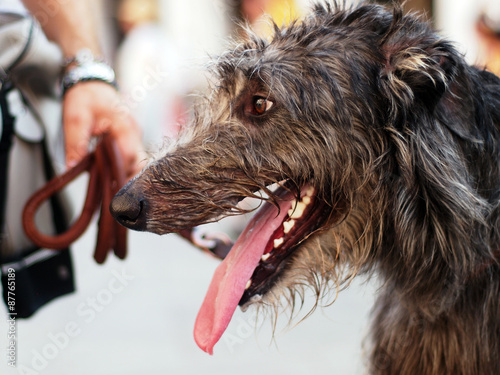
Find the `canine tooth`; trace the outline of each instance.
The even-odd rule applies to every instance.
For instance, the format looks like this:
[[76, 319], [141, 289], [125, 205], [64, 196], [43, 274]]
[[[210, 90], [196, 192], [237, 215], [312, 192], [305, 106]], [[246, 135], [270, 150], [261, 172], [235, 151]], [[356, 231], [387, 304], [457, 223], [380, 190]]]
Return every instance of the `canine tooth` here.
[[306, 196], [310, 197], [314, 195], [315, 189], [315, 188], [311, 186], [306, 190], [305, 194], [306, 192]]
[[309, 196], [305, 196], [302, 198], [302, 202], [307, 205], [311, 203], [311, 197]]
[[283, 236], [282, 238], [278, 239], [275, 239], [274, 242], [274, 248], [278, 248], [279, 246], [283, 244], [284, 240]]
[[289, 220], [284, 222], [283, 221], [284, 232], [285, 234], [289, 233], [291, 229], [292, 229], [295, 224], [295, 220]]
[[249, 279], [245, 287], [245, 290], [249, 289], [252, 283], [252, 282], [251, 278], [250, 281]]
[[270, 255], [270, 253], [267, 253], [267, 254], [262, 255], [261, 260], [263, 261], [267, 261], [265, 260], [269, 259]]
[[289, 217], [293, 219], [297, 219], [301, 217], [303, 213], [305, 208], [306, 208], [306, 204], [302, 202], [297, 202], [295, 206], [292, 206], [292, 207], [288, 212]]

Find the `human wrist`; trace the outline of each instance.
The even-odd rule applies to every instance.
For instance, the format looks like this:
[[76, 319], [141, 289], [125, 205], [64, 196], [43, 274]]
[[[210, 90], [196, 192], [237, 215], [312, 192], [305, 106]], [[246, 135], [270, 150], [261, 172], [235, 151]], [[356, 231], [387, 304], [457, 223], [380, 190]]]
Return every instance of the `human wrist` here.
[[61, 79], [62, 89], [63, 95], [71, 88], [80, 82], [99, 81], [106, 83], [116, 88], [117, 88], [116, 78], [114, 70], [107, 64], [103, 58], [94, 56], [94, 54], [88, 49], [80, 49], [74, 56], [70, 56], [65, 59], [63, 67], [63, 71]]

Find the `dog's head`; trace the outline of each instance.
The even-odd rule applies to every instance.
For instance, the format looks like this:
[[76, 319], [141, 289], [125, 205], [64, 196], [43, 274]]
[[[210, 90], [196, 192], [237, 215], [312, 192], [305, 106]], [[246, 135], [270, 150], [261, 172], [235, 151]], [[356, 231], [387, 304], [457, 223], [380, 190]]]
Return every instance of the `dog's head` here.
[[161, 234], [179, 231], [246, 211], [237, 205], [245, 197], [258, 197], [264, 201], [216, 272], [197, 319], [195, 334], [199, 346], [210, 353], [229, 322], [236, 307], [260, 300], [262, 296], [273, 298], [284, 290], [312, 282], [321, 293], [318, 280], [341, 277], [336, 263], [348, 264], [356, 270], [369, 260], [371, 249], [381, 244], [385, 224], [383, 214], [391, 200], [388, 185], [405, 182], [405, 175], [414, 173], [408, 146], [401, 138], [402, 128], [419, 112], [431, 113], [454, 75], [454, 63], [449, 45], [437, 38], [422, 22], [372, 5], [348, 10], [318, 6], [309, 18], [277, 31], [271, 42], [254, 37], [216, 60], [213, 92], [198, 109], [191, 124], [185, 127], [176, 142], [153, 161], [118, 193], [111, 206], [114, 217], [128, 228]]

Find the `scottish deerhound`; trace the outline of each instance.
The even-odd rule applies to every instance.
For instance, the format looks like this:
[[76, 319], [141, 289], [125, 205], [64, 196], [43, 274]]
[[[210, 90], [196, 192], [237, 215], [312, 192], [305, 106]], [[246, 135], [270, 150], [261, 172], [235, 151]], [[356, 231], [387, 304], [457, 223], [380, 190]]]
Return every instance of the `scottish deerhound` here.
[[311, 15], [303, 20], [276, 30], [271, 42], [253, 36], [215, 61], [213, 90], [175, 144], [167, 148], [117, 195], [110, 206], [116, 219], [129, 228], [162, 234], [179, 231], [245, 211], [238, 203], [245, 197], [261, 197], [262, 205], [216, 271], [195, 323], [195, 339], [200, 347], [211, 354], [238, 305], [278, 303], [281, 295], [290, 298], [309, 284], [318, 294], [339, 286], [359, 273], [377, 274], [383, 285], [374, 310], [369, 370], [373, 374], [416, 375], [499, 374], [500, 364], [500, 79], [486, 71], [469, 66], [451, 44], [440, 37], [415, 16], [368, 3], [354, 7], [316, 4]]

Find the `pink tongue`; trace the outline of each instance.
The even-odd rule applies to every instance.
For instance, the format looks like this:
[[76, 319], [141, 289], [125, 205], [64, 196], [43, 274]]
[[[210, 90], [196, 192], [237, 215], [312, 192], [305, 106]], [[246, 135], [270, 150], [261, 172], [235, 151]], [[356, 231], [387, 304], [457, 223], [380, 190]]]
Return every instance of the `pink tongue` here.
[[249, 223], [234, 245], [230, 252], [216, 270], [195, 322], [194, 337], [197, 344], [203, 351], [213, 355], [213, 348], [224, 332], [228, 325], [245, 290], [246, 285], [258, 264], [273, 233], [282, 223], [291, 205], [292, 194], [287, 193], [280, 198], [280, 211], [273, 205], [266, 202]]

